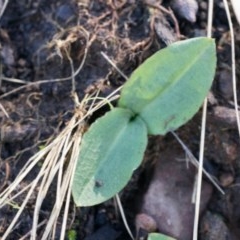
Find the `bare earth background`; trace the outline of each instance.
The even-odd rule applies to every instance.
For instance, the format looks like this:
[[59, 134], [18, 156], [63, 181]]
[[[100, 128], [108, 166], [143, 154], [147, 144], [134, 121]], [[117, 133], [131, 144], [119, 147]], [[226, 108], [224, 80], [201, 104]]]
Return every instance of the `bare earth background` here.
[[[10, 0], [0, 23], [0, 40], [1, 52], [0, 73], [3, 77], [0, 83], [0, 102], [9, 117], [0, 108], [0, 191], [4, 190], [16, 176], [26, 161], [65, 127], [74, 112], [74, 103], [71, 96], [72, 85], [71, 80], [31, 85], [11, 94], [7, 94], [24, 84], [11, 81], [18, 78], [30, 84], [42, 80], [52, 80], [71, 76], [70, 58], [76, 70], [82, 61], [87, 44], [89, 48], [86, 60], [82, 69], [76, 77], [76, 91], [80, 99], [87, 93], [99, 90], [103, 98], [125, 82], [124, 78], [102, 57], [101, 51], [105, 52], [127, 76], [150, 55], [172, 42], [182, 39], [206, 35], [207, 15], [207, 1], [198, 0], [198, 13], [187, 10], [183, 13], [177, 8], [174, 12], [176, 19], [169, 12], [160, 10], [159, 5], [166, 8], [178, 1], [157, 1], [125, 0], [35, 0]], [[203, 205], [199, 233], [200, 239], [209, 240], [240, 239], [240, 146], [233, 106], [233, 98], [231, 80], [231, 48], [228, 24], [222, 2], [215, 1], [214, 9], [213, 36], [217, 41], [218, 67], [209, 102], [207, 122], [205, 158], [205, 167], [219, 182], [226, 194], [222, 195], [206, 180], [204, 184]], [[182, 230], [170, 228], [163, 224], [168, 220], [177, 225], [171, 215], [159, 202], [169, 201], [163, 194], [173, 193], [171, 206], [175, 212], [180, 212], [178, 222], [192, 222], [193, 210], [186, 198], [190, 198], [194, 178], [191, 174], [185, 179], [180, 178], [186, 173], [183, 150], [171, 134], [161, 137], [149, 137], [149, 144], [142, 167], [135, 172], [132, 180], [121, 195], [125, 212], [131, 228], [135, 233], [135, 220], [136, 214], [143, 212], [154, 216], [160, 231], [188, 240], [191, 233], [184, 237], [181, 232], [191, 232], [191, 224]], [[123, 224], [115, 204], [112, 200], [95, 207], [74, 210], [73, 204], [69, 215], [68, 230], [76, 230], [77, 239], [95, 240], [102, 239], [130, 239]], [[189, 123], [179, 129], [177, 133], [196, 157], [198, 156], [201, 115], [200, 111]], [[19, 239], [31, 229], [35, 195], [33, 195], [20, 220], [9, 239]], [[17, 210], [10, 205], [0, 209], [0, 236], [3, 234]], [[54, 191], [47, 195], [41, 210], [40, 221], [47, 219], [55, 198]], [[239, 27], [233, 15], [233, 22], [235, 27], [237, 67], [240, 63], [240, 40]], [[26, 179], [17, 191], [21, 190], [25, 185], [35, 177], [41, 166], [39, 165]], [[89, 123], [106, 112], [106, 107], [95, 113]], [[16, 205], [21, 204], [22, 198], [16, 199]], [[39, 227], [39, 237], [43, 230]], [[158, 185], [160, 181], [164, 187]], [[150, 212], [153, 207], [155, 213]], [[239, 68], [236, 76], [239, 77]]]

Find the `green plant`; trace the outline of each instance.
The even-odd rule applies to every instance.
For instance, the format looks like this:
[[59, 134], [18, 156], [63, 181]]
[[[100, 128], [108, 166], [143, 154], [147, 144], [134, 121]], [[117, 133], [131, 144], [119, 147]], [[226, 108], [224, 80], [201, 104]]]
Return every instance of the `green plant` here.
[[128, 182], [133, 172], [141, 163], [147, 143], [147, 134], [159, 134], [163, 135], [178, 128], [190, 119], [199, 109], [211, 86], [215, 71], [216, 63], [215, 43], [213, 39], [201, 37], [175, 43], [164, 49], [159, 51], [149, 58], [139, 67], [135, 70], [128, 81], [123, 87], [117, 107], [108, 112], [102, 117], [96, 120], [92, 125], [83, 138], [80, 152], [73, 181], [72, 191], [75, 203], [79, 206], [88, 206], [98, 204], [109, 199], [121, 190]]
[[77, 238], [77, 234], [76, 230], [69, 230], [67, 233], [68, 240], [76, 240]]
[[150, 233], [148, 237], [148, 240], [177, 240], [173, 238], [166, 235], [165, 235], [158, 233]]

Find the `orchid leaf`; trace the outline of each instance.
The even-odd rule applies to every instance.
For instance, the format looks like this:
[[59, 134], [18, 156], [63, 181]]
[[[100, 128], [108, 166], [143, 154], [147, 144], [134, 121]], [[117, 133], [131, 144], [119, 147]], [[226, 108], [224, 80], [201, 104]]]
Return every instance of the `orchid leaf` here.
[[198, 111], [204, 100], [212, 84], [216, 66], [216, 53], [214, 40], [206, 37], [200, 37], [175, 43], [164, 49], [159, 51], [146, 60], [143, 64], [135, 70], [129, 80], [123, 87], [118, 105], [120, 107], [129, 109], [139, 116], [146, 124], [149, 134], [159, 134], [164, 135], [168, 132], [176, 129], [192, 118], [194, 114]]
[[131, 111], [125, 109], [115, 108], [94, 122], [83, 138], [81, 148], [74, 178], [72, 190], [75, 203], [79, 206], [89, 206], [101, 203], [112, 197], [122, 189], [128, 182], [134, 170], [138, 167], [142, 160], [147, 143], [147, 131], [144, 122], [140, 119], [136, 119]]

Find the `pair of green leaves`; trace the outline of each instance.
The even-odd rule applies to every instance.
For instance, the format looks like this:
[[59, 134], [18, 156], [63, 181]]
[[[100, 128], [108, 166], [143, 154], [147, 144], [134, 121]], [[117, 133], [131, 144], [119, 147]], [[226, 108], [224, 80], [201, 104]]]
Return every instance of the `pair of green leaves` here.
[[216, 57], [214, 40], [202, 37], [183, 41], [175, 43], [164, 49], [157, 52], [136, 69], [123, 87], [117, 108], [115, 108], [94, 122], [83, 138], [80, 152], [73, 183], [72, 190], [75, 203], [79, 206], [89, 206], [98, 204], [109, 199], [121, 190], [127, 183], [131, 177], [132, 173], [141, 163], [147, 143], [147, 134], [159, 134], [163, 135], [172, 130], [174, 130], [185, 123], [197, 112], [201, 105], [211, 86], [215, 71], [216, 63]]

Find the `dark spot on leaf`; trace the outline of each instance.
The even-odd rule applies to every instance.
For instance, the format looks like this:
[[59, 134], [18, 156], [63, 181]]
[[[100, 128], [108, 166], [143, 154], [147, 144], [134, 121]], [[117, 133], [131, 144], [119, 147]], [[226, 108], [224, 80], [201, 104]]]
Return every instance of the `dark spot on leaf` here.
[[135, 120], [138, 115], [139, 114], [133, 114], [133, 117], [132, 115], [129, 121], [131, 122]]
[[103, 186], [103, 182], [100, 180], [96, 180], [95, 183], [95, 187], [98, 188], [102, 187]]

